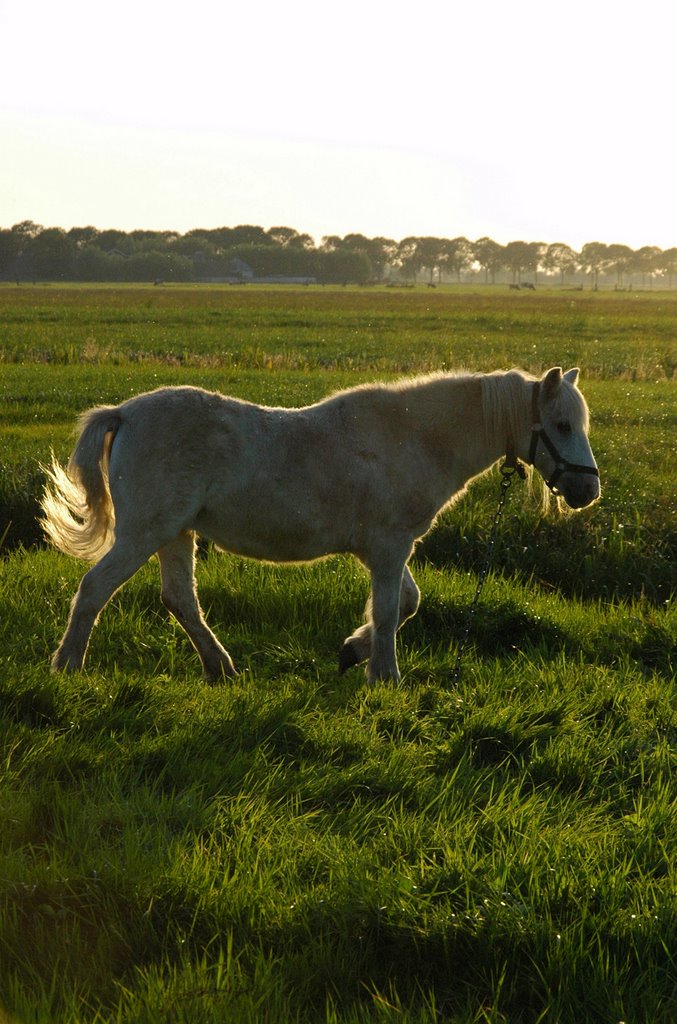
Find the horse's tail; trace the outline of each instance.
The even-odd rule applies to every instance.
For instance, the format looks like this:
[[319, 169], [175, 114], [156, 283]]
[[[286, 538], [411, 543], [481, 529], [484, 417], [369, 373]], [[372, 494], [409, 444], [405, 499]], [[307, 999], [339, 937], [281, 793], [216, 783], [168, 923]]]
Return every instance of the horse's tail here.
[[41, 504], [43, 512], [41, 524], [49, 540], [64, 553], [95, 562], [111, 548], [114, 538], [115, 516], [109, 488], [108, 476], [110, 451], [121, 421], [118, 409], [112, 406], [100, 406], [82, 414], [79, 420], [79, 435], [66, 471], [54, 458], [50, 467], [43, 467], [47, 480]]

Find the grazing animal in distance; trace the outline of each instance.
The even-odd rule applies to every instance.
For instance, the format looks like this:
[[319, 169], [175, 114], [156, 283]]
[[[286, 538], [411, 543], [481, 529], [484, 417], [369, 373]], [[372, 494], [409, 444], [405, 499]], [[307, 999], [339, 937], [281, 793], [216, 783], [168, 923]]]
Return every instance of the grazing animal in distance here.
[[190, 636], [208, 678], [234, 675], [232, 658], [207, 625], [198, 600], [194, 572], [196, 534], [209, 539], [226, 552], [274, 562], [304, 562], [338, 552], [356, 555], [371, 575], [371, 593], [364, 622], [344, 642], [338, 661], [341, 670], [366, 661], [368, 679], [399, 679], [395, 638], [398, 628], [418, 610], [420, 592], [407, 565], [417, 540], [429, 530], [441, 509], [463, 494], [468, 483], [502, 458], [535, 466], [551, 488], [576, 510], [592, 504], [600, 495], [599, 476], [588, 438], [588, 409], [577, 383], [579, 370], [554, 367], [539, 380], [517, 370], [485, 374], [441, 373], [391, 383], [357, 386], [303, 408], [269, 408], [194, 387], [164, 387], [132, 398], [116, 406], [100, 406], [81, 415], [79, 437], [66, 470], [53, 460], [42, 502], [45, 534], [61, 551], [96, 562], [83, 578], [72, 602], [68, 626], [51, 663], [56, 671], [81, 669], [92, 629], [109, 598], [155, 553], [161, 565], [161, 600]]

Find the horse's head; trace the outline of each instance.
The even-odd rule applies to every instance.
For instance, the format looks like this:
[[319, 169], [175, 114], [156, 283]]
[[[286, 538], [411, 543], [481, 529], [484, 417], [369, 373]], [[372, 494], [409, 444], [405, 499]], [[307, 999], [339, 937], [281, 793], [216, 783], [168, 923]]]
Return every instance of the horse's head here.
[[599, 475], [588, 437], [588, 410], [585, 400], [576, 385], [579, 371], [576, 367], [563, 374], [560, 367], [554, 367], [545, 373], [540, 381], [534, 383], [532, 397], [532, 430], [528, 462], [536, 467], [553, 493], [561, 496], [572, 509], [579, 509], [587, 506], [600, 497]]

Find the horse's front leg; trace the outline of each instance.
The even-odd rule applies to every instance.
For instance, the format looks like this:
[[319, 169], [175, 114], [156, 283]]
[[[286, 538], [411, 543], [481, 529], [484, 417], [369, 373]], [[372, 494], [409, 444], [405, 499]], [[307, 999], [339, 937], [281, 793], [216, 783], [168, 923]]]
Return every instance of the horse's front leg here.
[[404, 566], [402, 562], [388, 563], [372, 568], [372, 586], [371, 607], [372, 619], [371, 650], [367, 668], [367, 676], [370, 682], [389, 679], [398, 682], [400, 678], [396, 655], [396, 645], [395, 638], [399, 620], [400, 598]]
[[[341, 673], [354, 666], [370, 659], [372, 648], [373, 624], [373, 603], [370, 595], [365, 612], [365, 623], [346, 639], [339, 654], [339, 669]], [[400, 590], [397, 629], [417, 612], [420, 599], [420, 592], [407, 565], [405, 565], [402, 574]]]

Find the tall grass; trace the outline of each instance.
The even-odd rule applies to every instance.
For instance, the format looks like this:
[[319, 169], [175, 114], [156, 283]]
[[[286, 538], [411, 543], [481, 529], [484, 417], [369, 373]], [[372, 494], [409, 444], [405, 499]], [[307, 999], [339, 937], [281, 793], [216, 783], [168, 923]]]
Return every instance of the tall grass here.
[[537, 372], [554, 363], [577, 358], [585, 367], [588, 378], [624, 377], [633, 380], [673, 379], [677, 362], [674, 339], [677, 298], [673, 293], [640, 294], [574, 293], [511, 294], [500, 289], [460, 290], [322, 289], [198, 288], [173, 289], [111, 288], [2, 288], [2, 360], [7, 363], [31, 361], [62, 364], [141, 363], [155, 362], [197, 368], [408, 372], [468, 366], [482, 371], [515, 364]]
[[[38, 294], [32, 326], [30, 301], [12, 299], [26, 320], [21, 361], [0, 366], [1, 525], [12, 518], [0, 559], [0, 1020], [62, 1024], [150, 1022], [457, 1022], [669, 1024], [675, 1017], [675, 750], [674, 471], [674, 380], [640, 369], [642, 320], [666, 340], [670, 329], [660, 297], [591, 297], [585, 316], [615, 319], [626, 354], [614, 354], [613, 322], [599, 343], [597, 367], [619, 367], [587, 374], [584, 343], [569, 337], [553, 296], [512, 307], [512, 318], [553, 320], [542, 362], [582, 362], [604, 492], [600, 506], [570, 519], [540, 519], [535, 501], [515, 483], [459, 682], [452, 683], [454, 663], [499, 487], [495, 476], [479, 483], [418, 549], [413, 570], [423, 594], [421, 609], [400, 635], [402, 684], [367, 686], [359, 670], [337, 676], [335, 652], [360, 617], [368, 586], [357, 565], [341, 557], [294, 569], [267, 566], [203, 550], [197, 572], [209, 620], [234, 657], [241, 674], [227, 686], [207, 686], [188, 640], [158, 602], [158, 567], [151, 563], [114, 598], [93, 634], [87, 672], [53, 677], [47, 666], [84, 567], [38, 544], [32, 515], [40, 480], [34, 465], [52, 446], [65, 458], [77, 410], [158, 384], [191, 381], [271, 403], [298, 404], [375, 373], [363, 338], [355, 369], [339, 369], [340, 343], [327, 340], [308, 366], [173, 365], [137, 320], [142, 306], [164, 324], [226, 318], [227, 303], [251, 326], [275, 307], [278, 319], [316, 317], [376, 324], [373, 344], [393, 374], [431, 351], [415, 341], [416, 323], [428, 307], [457, 319], [508, 317], [503, 299], [431, 293], [173, 291], [55, 290]], [[80, 317], [101, 324], [103, 307], [135, 324], [155, 360], [54, 360], [69, 319], [77, 342]], [[468, 365], [526, 363], [512, 349], [501, 359], [475, 332]], [[257, 342], [265, 353], [279, 351], [269, 322]]]
[[[58, 634], [80, 568], [47, 551], [12, 555], [3, 566], [3, 678], [2, 999], [24, 1020], [365, 1020], [386, 1019], [669, 1021], [674, 1011], [674, 793], [671, 782], [676, 734], [673, 671], [675, 613], [630, 605], [598, 606], [494, 579], [457, 687], [450, 688], [455, 633], [470, 598], [470, 582], [428, 567], [418, 571], [425, 598], [421, 616], [405, 631], [402, 686], [367, 687], [359, 674], [337, 679], [333, 653], [364, 598], [364, 583], [342, 559], [286, 572], [210, 555], [199, 571], [211, 621], [228, 640], [243, 672], [228, 688], [207, 687], [182, 634], [158, 609], [155, 570], [150, 567], [119, 596], [94, 635], [88, 674], [52, 678], [43, 663]], [[39, 605], [23, 581], [41, 589]]]

